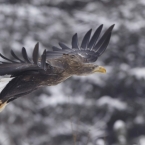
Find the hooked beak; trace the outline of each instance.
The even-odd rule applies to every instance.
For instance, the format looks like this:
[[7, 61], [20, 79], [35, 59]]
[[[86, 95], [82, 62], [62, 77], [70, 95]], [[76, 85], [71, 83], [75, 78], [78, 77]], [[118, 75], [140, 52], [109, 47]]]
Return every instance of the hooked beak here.
[[106, 69], [104, 67], [100, 66], [99, 66], [95, 68], [93, 72], [95, 73], [98, 72], [102, 73], [106, 73]]

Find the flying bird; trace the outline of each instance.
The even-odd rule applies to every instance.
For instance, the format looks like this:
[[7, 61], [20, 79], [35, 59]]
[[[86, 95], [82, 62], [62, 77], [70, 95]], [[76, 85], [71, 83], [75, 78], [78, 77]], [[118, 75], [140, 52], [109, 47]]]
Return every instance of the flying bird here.
[[106, 72], [105, 68], [94, 63], [103, 53], [106, 49], [109, 43], [111, 35], [114, 25], [111, 25], [101, 37], [100, 36], [103, 26], [104, 25], [100, 25], [96, 30], [92, 36], [91, 35], [92, 29], [90, 29], [84, 36], [80, 46], [79, 46], [77, 33], [73, 35], [72, 40], [71, 48], [63, 43], [59, 43], [60, 48], [55, 46], [52, 47], [53, 51], [47, 51], [45, 50], [39, 58], [39, 43], [36, 44], [34, 48], [33, 53], [31, 58], [28, 57], [26, 50], [23, 46], [22, 51], [22, 58], [15, 54], [13, 50], [11, 50], [11, 54], [15, 60], [11, 60], [0, 53], [0, 56], [5, 60], [0, 62], [0, 76], [10, 75], [10, 78], [2, 78], [0, 84], [1, 84], [0, 103], [0, 113], [8, 103], [20, 97], [24, 96], [41, 87], [45, 86], [49, 86], [56, 85], [62, 82], [70, 77], [74, 75], [82, 76], [91, 74], [99, 72], [104, 73]]

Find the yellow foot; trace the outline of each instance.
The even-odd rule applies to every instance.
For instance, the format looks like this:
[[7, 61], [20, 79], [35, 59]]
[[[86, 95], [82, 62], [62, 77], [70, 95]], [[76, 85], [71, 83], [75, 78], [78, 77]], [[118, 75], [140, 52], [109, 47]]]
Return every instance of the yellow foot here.
[[2, 112], [2, 110], [6, 107], [7, 103], [7, 102], [2, 103], [1, 99], [0, 102], [0, 112]]

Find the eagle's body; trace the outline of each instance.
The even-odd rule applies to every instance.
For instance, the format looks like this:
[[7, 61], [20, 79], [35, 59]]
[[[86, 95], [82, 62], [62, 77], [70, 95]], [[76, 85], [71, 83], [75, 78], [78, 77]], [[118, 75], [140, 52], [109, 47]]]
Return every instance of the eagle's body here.
[[84, 37], [80, 48], [78, 45], [77, 34], [74, 35], [72, 39], [72, 48], [68, 47], [62, 43], [58, 43], [62, 49], [60, 49], [54, 46], [52, 51], [44, 51], [40, 58], [38, 56], [39, 44], [37, 43], [34, 48], [34, 49], [31, 61], [27, 55], [25, 48], [22, 48], [22, 52], [23, 60], [16, 56], [14, 52], [11, 50], [12, 55], [17, 61], [10, 60], [1, 54], [0, 55], [3, 59], [10, 61], [8, 62], [1, 62], [0, 67], [0, 75], [11, 75], [11, 79], [7, 79], [8, 83], [2, 90], [0, 94], [0, 111], [5, 107], [7, 103], [22, 96], [26, 95], [39, 88], [43, 86], [49, 86], [56, 85], [62, 82], [68, 78], [74, 75], [79, 75], [79, 76], [91, 74], [96, 72], [100, 72], [104, 73], [106, 70], [102, 67], [95, 64], [94, 63], [97, 59], [106, 49], [110, 39], [112, 30], [114, 25], [111, 26], [98, 41], [98, 38], [100, 34], [102, 29], [102, 25], [98, 27], [98, 28], [90, 40], [91, 30], [88, 31]]

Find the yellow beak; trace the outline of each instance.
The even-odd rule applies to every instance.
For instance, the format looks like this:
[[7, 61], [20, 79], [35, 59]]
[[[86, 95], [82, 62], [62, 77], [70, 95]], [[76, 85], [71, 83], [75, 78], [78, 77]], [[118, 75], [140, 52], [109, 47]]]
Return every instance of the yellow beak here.
[[99, 66], [95, 68], [93, 72], [95, 73], [98, 72], [102, 73], [106, 73], [106, 69], [104, 67], [100, 66]]

